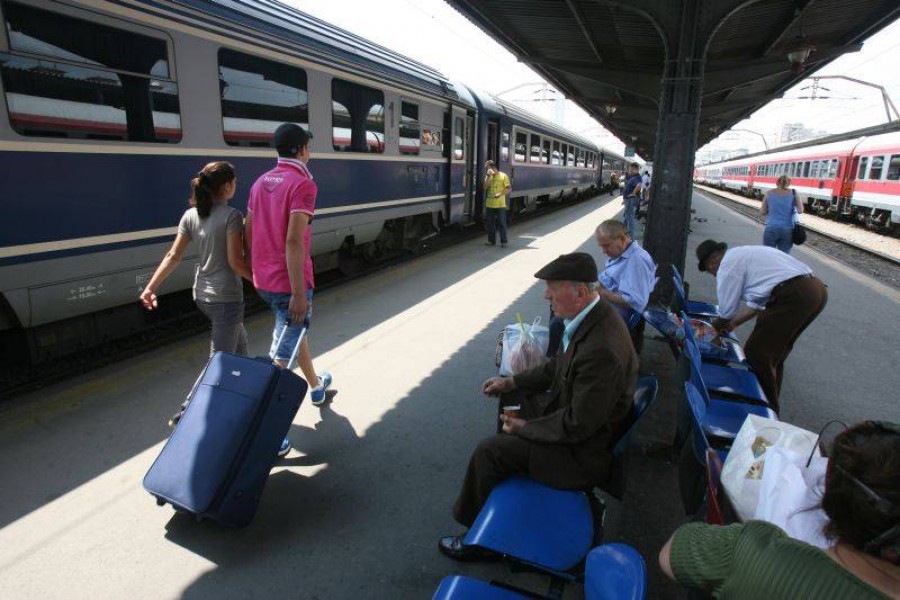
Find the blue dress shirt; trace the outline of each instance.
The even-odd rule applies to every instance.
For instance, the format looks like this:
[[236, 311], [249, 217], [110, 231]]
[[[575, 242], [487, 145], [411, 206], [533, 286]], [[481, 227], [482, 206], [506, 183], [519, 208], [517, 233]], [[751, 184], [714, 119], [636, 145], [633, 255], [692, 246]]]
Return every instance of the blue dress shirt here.
[[634, 311], [641, 313], [645, 310], [652, 290], [655, 286], [658, 279], [655, 274], [657, 267], [649, 253], [640, 246], [637, 241], [632, 241], [623, 253], [615, 259], [607, 259], [605, 268], [599, 277], [599, 282], [605, 289], [620, 294]]

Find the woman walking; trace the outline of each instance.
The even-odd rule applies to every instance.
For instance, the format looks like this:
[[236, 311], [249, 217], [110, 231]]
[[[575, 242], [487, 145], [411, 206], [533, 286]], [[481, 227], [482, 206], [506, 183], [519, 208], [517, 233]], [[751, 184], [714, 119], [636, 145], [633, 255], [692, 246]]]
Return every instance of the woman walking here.
[[245, 355], [249, 352], [247, 335], [243, 323], [244, 308], [242, 278], [252, 280], [252, 273], [244, 252], [243, 233], [243, 218], [240, 211], [226, 205], [236, 191], [236, 178], [233, 166], [226, 162], [214, 162], [205, 166], [191, 182], [192, 196], [195, 206], [187, 210], [181, 218], [174, 242], [140, 296], [140, 300], [147, 310], [152, 310], [158, 306], [157, 290], [179, 264], [189, 243], [194, 240], [199, 246], [199, 263], [196, 268], [193, 295], [195, 302], [200, 310], [211, 322], [211, 352], [224, 351]]
[[803, 214], [803, 207], [794, 190], [790, 189], [791, 180], [787, 175], [781, 175], [776, 181], [776, 188], [768, 191], [761, 202], [761, 214], [766, 216], [763, 245], [776, 248], [789, 255], [793, 244], [792, 237], [794, 222], [794, 214]]

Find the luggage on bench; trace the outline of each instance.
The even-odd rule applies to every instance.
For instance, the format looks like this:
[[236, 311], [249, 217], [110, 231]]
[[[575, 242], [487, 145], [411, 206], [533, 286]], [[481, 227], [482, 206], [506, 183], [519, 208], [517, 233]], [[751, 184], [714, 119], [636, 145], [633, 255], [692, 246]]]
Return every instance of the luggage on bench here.
[[[169, 502], [176, 510], [232, 526], [246, 526], [254, 516], [270, 471], [277, 459], [279, 449], [307, 391], [307, 382], [288, 369], [279, 367], [267, 359], [258, 359], [217, 351], [209, 360], [191, 392], [185, 412], [143, 480], [143, 487], [157, 499], [159, 506]], [[306, 330], [304, 326], [289, 363], [293, 364]]]

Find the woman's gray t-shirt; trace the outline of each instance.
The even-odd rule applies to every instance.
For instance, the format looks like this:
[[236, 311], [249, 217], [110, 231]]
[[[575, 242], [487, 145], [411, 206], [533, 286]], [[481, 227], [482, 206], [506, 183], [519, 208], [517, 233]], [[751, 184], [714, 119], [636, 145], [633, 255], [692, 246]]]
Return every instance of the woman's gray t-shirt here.
[[178, 226], [178, 232], [189, 237], [199, 247], [199, 262], [196, 268], [193, 292], [195, 301], [211, 303], [238, 302], [243, 300], [243, 291], [241, 277], [228, 264], [227, 243], [228, 234], [243, 231], [243, 217], [240, 211], [226, 205], [214, 204], [207, 218], [201, 220], [195, 208], [190, 208], [184, 214]]

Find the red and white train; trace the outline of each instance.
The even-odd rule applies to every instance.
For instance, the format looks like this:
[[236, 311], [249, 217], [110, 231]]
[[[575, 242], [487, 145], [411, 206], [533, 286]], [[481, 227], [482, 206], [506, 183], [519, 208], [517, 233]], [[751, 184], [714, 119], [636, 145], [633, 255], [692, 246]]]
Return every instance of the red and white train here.
[[852, 138], [773, 151], [697, 167], [693, 176], [696, 182], [726, 188], [745, 195], [759, 198], [775, 186], [776, 179], [783, 174], [791, 177], [791, 185], [809, 210], [824, 214], [830, 213], [850, 217], [872, 227], [891, 229], [900, 224], [900, 131]]

